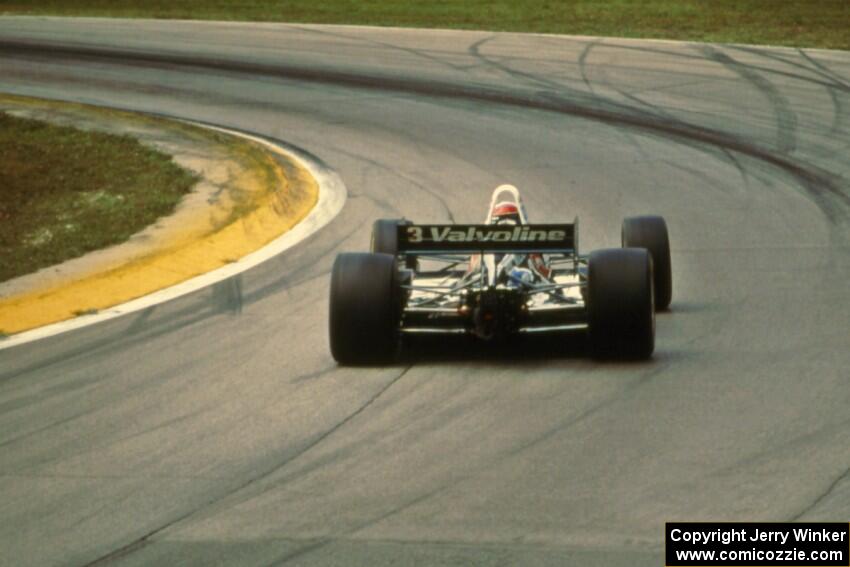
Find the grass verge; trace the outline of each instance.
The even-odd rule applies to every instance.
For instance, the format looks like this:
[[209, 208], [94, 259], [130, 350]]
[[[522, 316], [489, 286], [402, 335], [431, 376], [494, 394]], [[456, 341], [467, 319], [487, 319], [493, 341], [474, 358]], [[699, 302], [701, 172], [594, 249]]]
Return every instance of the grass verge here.
[[0, 13], [23, 14], [270, 21], [475, 29], [726, 42], [850, 49], [850, 0], [460, 0], [425, 1], [345, 0], [197, 0], [44, 0], [37, 2], [18, 0], [0, 0]]
[[5, 281], [125, 240], [162, 216], [169, 214], [197, 180], [195, 175], [176, 165], [169, 156], [144, 146], [134, 138], [80, 130], [0, 113], [0, 281]]

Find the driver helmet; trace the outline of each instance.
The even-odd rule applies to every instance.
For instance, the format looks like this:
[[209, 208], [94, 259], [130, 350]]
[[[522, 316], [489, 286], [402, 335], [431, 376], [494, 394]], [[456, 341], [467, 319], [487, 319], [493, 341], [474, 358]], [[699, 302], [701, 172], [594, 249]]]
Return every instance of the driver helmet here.
[[514, 203], [506, 201], [502, 201], [494, 206], [491, 216], [491, 224], [503, 224], [516, 225], [521, 224], [521, 218], [518, 206]]

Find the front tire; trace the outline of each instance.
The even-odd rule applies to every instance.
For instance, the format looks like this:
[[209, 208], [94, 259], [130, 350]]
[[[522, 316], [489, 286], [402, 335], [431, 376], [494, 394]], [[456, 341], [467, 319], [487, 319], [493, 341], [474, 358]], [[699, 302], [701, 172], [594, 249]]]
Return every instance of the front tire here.
[[588, 335], [592, 354], [599, 358], [615, 358], [648, 359], [654, 351], [655, 327], [655, 315], [654, 311], [652, 258], [647, 250], [636, 248], [599, 250], [591, 253], [588, 262], [587, 306], [588, 318]]
[[345, 365], [379, 364], [391, 361], [397, 351], [401, 310], [401, 289], [399, 283], [397, 262], [395, 257], [387, 254], [363, 253], [344, 253], [337, 256], [332, 269], [330, 293], [329, 337], [332, 356], [339, 363]]
[[668, 231], [665, 220], [660, 216], [638, 216], [624, 219], [622, 226], [622, 247], [627, 248], [646, 248], [652, 256], [654, 275], [655, 305], [657, 310], [664, 310], [668, 308], [672, 299], [672, 270]]

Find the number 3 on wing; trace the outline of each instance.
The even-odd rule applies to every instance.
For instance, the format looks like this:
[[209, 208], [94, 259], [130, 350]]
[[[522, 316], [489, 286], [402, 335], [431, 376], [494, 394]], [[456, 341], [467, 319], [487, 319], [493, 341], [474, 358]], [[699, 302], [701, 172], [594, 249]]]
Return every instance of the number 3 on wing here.
[[408, 235], [408, 242], [413, 243], [419, 243], [423, 241], [423, 235], [422, 228], [413, 226], [414, 227], [408, 227], [407, 231]]

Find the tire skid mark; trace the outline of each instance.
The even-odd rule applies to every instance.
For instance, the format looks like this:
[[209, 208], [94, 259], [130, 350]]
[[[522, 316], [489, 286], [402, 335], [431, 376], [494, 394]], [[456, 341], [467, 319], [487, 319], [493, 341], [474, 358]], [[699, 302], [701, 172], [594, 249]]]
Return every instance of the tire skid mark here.
[[[269, 477], [273, 474], [285, 468], [303, 456], [311, 451], [355, 419], [371, 406], [388, 390], [397, 383], [414, 367], [411, 365], [406, 367], [395, 377], [389, 381], [367, 400], [360, 407], [323, 433], [317, 436], [303, 447], [270, 470], [264, 473], [258, 477], [246, 483], [246, 487], [251, 484], [259, 482]], [[265, 493], [268, 489], [267, 487], [258, 487], [258, 493], [244, 496], [243, 498], [252, 497]]]
[[[845, 104], [845, 100], [842, 95], [846, 95], [846, 92], [831, 88], [828, 90], [834, 109], [834, 116], [830, 131], [830, 135], [835, 136], [846, 130], [845, 126], [848, 114]], [[825, 73], [832, 77], [844, 87], [850, 90], [850, 86], [839, 76], [835, 74], [809, 55], [802, 49], [798, 51], [802, 57], [808, 61], [814, 66], [820, 69]]]
[[[454, 215], [445, 198], [440, 195], [423, 183], [414, 178], [364, 155], [356, 153], [349, 149], [335, 148], [332, 150], [350, 158], [364, 163], [374, 168], [398, 177], [410, 184], [416, 189], [430, 196], [443, 208], [446, 215], [450, 222], [454, 223], [455, 219]], [[359, 198], [368, 198], [374, 202], [374, 197], [368, 197], [364, 195], [355, 195]], [[386, 202], [386, 208], [391, 208]], [[397, 212], [393, 207], [392, 212]]]
[[[374, 447], [379, 438], [385, 435], [385, 432], [376, 432], [370, 436], [350, 442], [340, 448], [313, 459], [308, 463], [275, 479], [276, 485], [284, 485], [296, 482], [347, 456], [361, 454], [360, 449]], [[465, 389], [466, 385], [461, 385], [446, 394], [447, 398], [443, 401], [449, 405], [441, 405], [441, 409], [425, 415], [409, 417], [410, 421], [396, 429], [394, 433], [399, 433], [409, 428], [418, 427], [423, 434], [427, 435], [431, 431], [424, 431], [421, 422], [429, 422], [439, 415], [438, 423], [433, 426], [437, 429], [447, 427], [453, 420], [460, 419], [465, 410], [472, 408], [483, 402], [479, 400], [468, 402], [467, 406], [453, 407], [450, 402], [457, 395]], [[422, 387], [420, 383], [406, 393], [405, 396], [413, 396], [418, 389]], [[395, 404], [401, 404], [404, 400], [404, 396], [395, 400]]]
[[[62, 454], [61, 450], [53, 452], [52, 456], [44, 456], [43, 451], [30, 457], [22, 464], [13, 470], [13, 474], [23, 475], [25, 472], [58, 463], [68, 457], [67, 452]], [[137, 382], [122, 390], [122, 394], [129, 398], [139, 391], [159, 386], [169, 381], [171, 371], [164, 371], [149, 377], [147, 381]], [[45, 428], [49, 429], [58, 425], [64, 425], [75, 420], [90, 418], [102, 412], [108, 412], [111, 408], [107, 406], [91, 406], [86, 410]], [[93, 440], [87, 448], [89, 451], [109, 447], [115, 441], [108, 441], [95, 446]], [[190, 364], [188, 363], [176, 366], [174, 372], [179, 373]], [[173, 419], [177, 422], [182, 421], [182, 416]], [[207, 410], [203, 408], [196, 413], [201, 413]], [[131, 438], [136, 434], [130, 434]]]
[[[30, 365], [0, 374], [0, 381], [12, 380], [33, 372], [46, 370], [51, 367], [76, 361], [83, 361], [89, 358], [97, 358], [122, 351], [136, 344], [184, 329], [220, 314], [218, 308], [211, 302], [206, 301], [204, 306], [190, 305], [170, 315], [169, 319], [158, 322], [137, 323], [137, 318], [131, 314], [127, 316], [129, 324], [126, 329], [115, 332], [107, 342], [93, 344], [84, 343], [67, 351], [40, 360]], [[201, 290], [195, 293], [210, 295], [210, 290]]]
[[833, 481], [826, 487], [824, 491], [813, 500], [812, 503], [807, 506], [787, 521], [794, 522], [798, 521], [806, 515], [814, 510], [823, 502], [844, 482], [850, 480], [850, 467], [848, 467]]
[[453, 70], [462, 72], [474, 68], [474, 65], [459, 65], [443, 59], [433, 54], [433, 50], [418, 49], [397, 45], [387, 42], [375, 40], [360, 36], [354, 36], [338, 32], [299, 25], [291, 25], [291, 27], [305, 33], [310, 33], [326, 37], [330, 37], [352, 41], [366, 45], [380, 47], [414, 55], [427, 61], [435, 63], [439, 66]]
[[844, 99], [850, 89], [850, 85], [845, 78], [834, 72], [812, 57], [804, 49], [797, 49], [796, 53], [807, 62], [808, 66], [793, 60], [760, 49], [738, 46], [729, 46], [730, 49], [760, 57], [811, 73], [823, 79], [832, 83], [832, 85], [824, 85], [825, 89], [829, 96], [834, 109], [832, 122], [829, 133], [830, 136], [836, 136], [843, 130], [847, 115]]
[[584, 47], [577, 60], [578, 67], [582, 80], [592, 94], [595, 92], [588, 75], [588, 65], [587, 61], [593, 49], [602, 44], [603, 40], [598, 38], [597, 40], [590, 42]]
[[[561, 432], [565, 429], [581, 422], [598, 411], [617, 402], [658, 375], [665, 371], [666, 365], [660, 364], [615, 393], [595, 405], [540, 436], [505, 453], [495, 456], [468, 473], [453, 479], [406, 501], [400, 505], [338, 533], [328, 537], [319, 539], [315, 543], [286, 555], [272, 565], [282, 565], [295, 558], [317, 550], [329, 544], [366, 529], [444, 492], [454, 486], [470, 481], [508, 457], [516, 456]], [[299, 475], [286, 477], [283, 482], [288, 482]], [[309, 470], [320, 468], [324, 463], [320, 463]]]
[[656, 363], [654, 368], [643, 374], [626, 385], [620, 390], [603, 399], [595, 404], [559, 423], [543, 434], [530, 441], [519, 446], [508, 452], [506, 456], [516, 456], [530, 449], [535, 447], [568, 429], [583, 422], [600, 411], [624, 399], [630, 394], [667, 370], [667, 364], [661, 363]]
[[798, 49], [797, 52], [815, 68], [818, 69], [820, 75], [829, 78], [834, 81], [836, 87], [846, 91], [850, 92], [850, 79], [832, 70], [822, 62], [816, 59], [803, 49]]
[[[361, 227], [354, 224], [351, 229], [335, 238], [319, 251], [307, 255], [303, 261], [306, 266], [296, 262], [296, 267], [310, 270], [319, 267], [318, 273], [304, 274], [293, 268], [297, 252], [293, 250], [284, 258], [269, 260], [287, 262], [279, 277], [264, 285], [246, 294], [244, 300], [246, 305], [253, 304], [272, 295], [309, 283], [329, 274], [331, 261], [325, 263], [318, 260], [327, 256], [333, 257]], [[316, 239], [312, 236], [302, 241], [302, 251]], [[324, 237], [330, 239], [330, 235], [325, 232]], [[294, 277], [296, 273], [300, 277]]]
[[842, 89], [850, 89], [850, 84], [846, 83], [842, 77], [827, 69], [813, 59], [800, 48], [795, 51], [812, 65], [810, 67], [799, 62], [762, 49], [740, 46], [726, 46], [727, 49], [749, 54], [786, 65], [794, 69], [798, 69], [821, 78], [830, 83], [833, 88]]
[[[141, 430], [116, 439], [111, 440], [104, 444], [88, 447], [89, 451], [105, 448], [115, 444], [123, 442], [192, 418], [209, 411], [212, 407], [205, 407], [193, 411], [161, 422]], [[85, 410], [20, 435], [4, 441], [0, 444], [0, 448], [25, 440], [54, 428], [65, 425], [77, 419], [86, 417], [94, 413], [90, 410]], [[52, 461], [43, 461], [23, 469], [17, 472], [21, 473], [31, 468], [48, 464]]]
[[359, 407], [336, 424], [309, 442], [292, 455], [257, 475], [238, 485], [214, 496], [202, 504], [170, 520], [130, 542], [108, 553], [85, 564], [85, 567], [93, 567], [104, 565], [140, 550], [150, 544], [156, 535], [185, 520], [203, 511], [207, 511], [217, 504], [222, 504], [225, 499], [234, 497], [251, 486], [266, 479], [313, 449], [353, 420], [367, 409], [391, 387], [399, 381], [413, 366], [408, 366], [399, 374], [389, 381]]
[[779, 89], [772, 83], [750, 67], [739, 62], [724, 52], [706, 45], [702, 50], [708, 58], [719, 63], [751, 84], [766, 97], [774, 111], [777, 122], [777, 139], [776, 146], [779, 151], [785, 154], [793, 152], [797, 148], [796, 133], [798, 119], [792, 108], [788, 99], [780, 93]]
[[356, 533], [419, 504], [427, 500], [443, 491], [446, 487], [441, 487], [425, 493], [413, 498], [374, 518], [369, 519], [359, 523], [330, 537], [320, 538], [302, 548], [289, 553], [269, 564], [271, 566], [285, 565], [291, 561], [318, 550]]
[[499, 37], [495, 35], [491, 35], [471, 44], [467, 50], [468, 54], [484, 66], [500, 71], [510, 78], [516, 79], [529, 85], [554, 91], [560, 94], [587, 95], [562, 83], [530, 73], [515, 69], [504, 63], [498, 61], [481, 53], [481, 47]]
[[749, 189], [750, 185], [750, 175], [746, 168], [744, 167], [739, 158], [735, 156], [735, 154], [727, 149], [723, 149], [722, 153], [735, 168], [738, 172], [747, 189]]
[[388, 216], [400, 216], [400, 211], [393, 205], [386, 200], [363, 193], [358, 193], [354, 190], [349, 190], [350, 198], [358, 199], [370, 202], [377, 208], [385, 211]]
[[[661, 122], [624, 105], [619, 105], [576, 91], [576, 97], [554, 96], [497, 86], [474, 85], [390, 75], [371, 75], [335, 69], [320, 69], [289, 64], [282, 61], [276, 64], [230, 60], [187, 55], [151, 53], [118, 49], [0, 40], [0, 47], [12, 53], [43, 53], [57, 59], [62, 58], [132, 62], [148, 65], [182, 68], [200, 68], [242, 73], [266, 75], [317, 83], [371, 90], [392, 91], [450, 99], [470, 100], [557, 112], [596, 121], [616, 127], [632, 128], [670, 138], [710, 145], [744, 154], [779, 168], [795, 178], [806, 196], [816, 204], [832, 225], [846, 225], [850, 206], [850, 196], [844, 192], [839, 176], [812, 165], [797, 161], [734, 135], [683, 121]], [[750, 66], [748, 72], [763, 70], [824, 85], [833, 84], [783, 72]], [[658, 50], [629, 46], [624, 48], [650, 52]], [[691, 59], [706, 60], [696, 55], [685, 55]]]
[[728, 194], [732, 193], [723, 185], [716, 183], [714, 178], [704, 171], [694, 168], [688, 166], [673, 160], [664, 159], [661, 162], [673, 169], [681, 171], [693, 178], [702, 182], [707, 187]]
[[0, 442], [0, 448], [4, 448], [37, 435], [55, 427], [62, 426], [88, 414], [88, 410], [79, 412], [42, 426], [36, 429], [28, 431], [16, 436]]
[[[653, 114], [672, 121], [677, 120], [667, 112], [656, 105], [642, 99], [636, 95], [628, 92], [607, 80], [601, 84], [613, 90], [624, 98], [640, 106], [644, 107]], [[604, 44], [603, 38], [587, 43], [577, 59], [578, 67], [582, 80], [592, 94], [596, 94], [596, 90], [593, 86], [588, 74], [588, 65], [587, 60], [593, 49]]]
[[[676, 118], [659, 107], [632, 94], [607, 81], [601, 84], [611, 89], [628, 101], [638, 106], [625, 105], [611, 98], [597, 94], [587, 74], [587, 59], [594, 48], [603, 44], [603, 39], [598, 39], [587, 44], [578, 58], [579, 71], [583, 81], [596, 102], [602, 102], [616, 108], [621, 108], [626, 112], [640, 113], [649, 119], [663, 119], [672, 122], [677, 122]], [[485, 56], [480, 51], [480, 47], [497, 36], [491, 36], [474, 43], [468, 50], [472, 56], [482, 61], [485, 65], [498, 69], [510, 77], [523, 80], [550, 90], [537, 93], [542, 98], [558, 102], [564, 95], [574, 99], [587, 94], [558, 82], [514, 69]], [[639, 107], [646, 107], [642, 111]]]
[[[754, 71], [785, 77], [810, 83], [825, 87], [834, 87], [845, 91], [850, 92], [850, 85], [841, 85], [837, 84], [832, 80], [826, 81], [799, 74], [767, 67], [752, 65], [747, 66]], [[647, 53], [674, 58], [704, 62], [705, 58], [696, 54], [689, 54], [681, 52], [673, 52], [655, 48], [642, 47], [631, 45], [616, 43], [605, 44], [616, 49]], [[690, 44], [695, 48], [703, 48], [708, 44]]]

